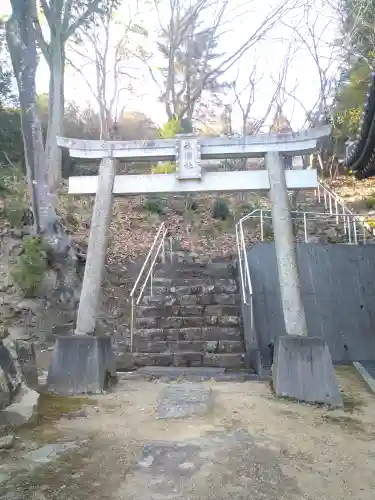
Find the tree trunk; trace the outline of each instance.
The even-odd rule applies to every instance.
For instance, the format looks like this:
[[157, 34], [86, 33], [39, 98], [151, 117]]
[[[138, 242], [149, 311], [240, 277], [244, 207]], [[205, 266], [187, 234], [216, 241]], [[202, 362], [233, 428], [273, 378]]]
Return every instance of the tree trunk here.
[[60, 282], [64, 287], [65, 293], [73, 297], [76, 281], [76, 257], [67, 234], [62, 230], [55, 208], [56, 198], [51, 193], [49, 186], [49, 175], [43, 143], [42, 127], [38, 114], [35, 78], [38, 61], [37, 56], [35, 37], [32, 22], [32, 15], [31, 2], [24, 0], [11, 0], [12, 8], [12, 15], [6, 25], [7, 42], [18, 87], [21, 113], [21, 123], [24, 146], [28, 184], [34, 219], [34, 228], [36, 233], [44, 239], [49, 246], [55, 259], [60, 262], [61, 271]]
[[57, 144], [56, 137], [62, 134], [63, 114], [63, 110], [64, 104], [63, 100], [64, 78], [64, 63], [65, 57], [63, 45], [58, 37], [55, 37], [53, 41], [50, 45], [51, 54], [50, 55], [50, 89], [48, 119], [48, 126], [45, 151], [47, 160], [49, 183], [50, 190], [54, 193], [58, 187], [61, 181], [61, 151]]
[[54, 201], [50, 194], [43, 143], [42, 128], [37, 109], [35, 78], [38, 60], [32, 22], [31, 10], [28, 2], [19, 2], [15, 0], [12, 3], [13, 13], [7, 24], [7, 41], [18, 86], [21, 112], [21, 122], [29, 191], [34, 217], [34, 225], [38, 234], [44, 233], [48, 234], [52, 231], [56, 221], [56, 215]]

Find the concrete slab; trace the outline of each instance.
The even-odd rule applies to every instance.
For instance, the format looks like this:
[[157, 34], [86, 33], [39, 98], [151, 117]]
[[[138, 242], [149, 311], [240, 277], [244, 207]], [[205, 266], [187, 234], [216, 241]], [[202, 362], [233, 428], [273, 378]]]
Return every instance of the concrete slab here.
[[184, 418], [194, 416], [203, 416], [208, 412], [212, 404], [212, 392], [210, 388], [206, 388], [199, 384], [187, 383], [181, 384], [173, 384], [165, 388], [161, 394], [161, 398], [158, 404], [157, 413], [157, 419], [173, 419]]
[[47, 464], [55, 460], [64, 453], [71, 450], [78, 448], [78, 444], [75, 442], [69, 442], [63, 443], [49, 444], [37, 449], [27, 453], [23, 455], [22, 459], [34, 466]]
[[147, 444], [143, 449], [140, 458], [137, 463], [136, 468], [142, 470], [150, 470], [158, 475], [166, 472], [172, 474], [174, 473], [183, 476], [190, 476], [202, 466], [204, 461], [199, 455], [200, 447], [196, 445], [182, 442], [173, 442], [161, 441]]
[[297, 490], [293, 481], [286, 480], [280, 467], [276, 453], [272, 452], [246, 432], [225, 432], [211, 431], [192, 441], [153, 441], [146, 444], [139, 457], [137, 464], [112, 498], [116, 500], [203, 500], [225, 500], [229, 499], [244, 500], [249, 498], [271, 500], [282, 498], [298, 498], [291, 494]]
[[291, 336], [280, 337], [276, 345], [272, 373], [274, 390], [277, 396], [294, 398], [300, 401], [315, 403], [322, 403], [337, 407], [343, 404], [332, 362], [328, 347], [322, 338]]

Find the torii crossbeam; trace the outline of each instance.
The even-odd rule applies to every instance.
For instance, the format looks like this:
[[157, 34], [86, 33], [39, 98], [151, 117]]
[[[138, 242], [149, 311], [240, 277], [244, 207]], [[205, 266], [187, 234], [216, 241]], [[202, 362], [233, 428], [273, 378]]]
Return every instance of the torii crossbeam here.
[[[176, 139], [137, 141], [97, 141], [77, 139], [58, 138], [59, 147], [68, 148], [72, 157], [81, 158], [119, 158], [129, 162], [178, 160], [178, 174], [124, 175], [115, 176], [112, 193], [118, 195], [205, 191], [207, 192], [220, 191], [269, 190], [270, 186], [267, 170], [226, 172], [202, 172], [200, 160], [261, 157], [270, 152], [280, 153], [284, 157], [311, 153], [316, 150], [317, 141], [330, 133], [330, 127], [321, 127], [298, 133], [289, 133], [274, 135], [262, 135], [238, 137], [201, 138], [191, 135], [180, 135]], [[316, 188], [317, 184], [317, 175], [315, 170], [288, 170], [285, 175], [288, 189]], [[97, 189], [98, 176], [69, 177], [69, 194], [95, 194]], [[184, 153], [192, 155], [190, 160], [185, 158]]]

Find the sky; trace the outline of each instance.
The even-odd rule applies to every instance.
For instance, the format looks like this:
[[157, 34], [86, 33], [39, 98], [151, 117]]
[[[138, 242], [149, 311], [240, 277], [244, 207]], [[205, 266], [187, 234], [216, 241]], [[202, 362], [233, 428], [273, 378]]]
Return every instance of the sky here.
[[[295, 27], [301, 16], [301, 10], [283, 17], [282, 21], [268, 35], [265, 39], [242, 57], [239, 64], [226, 75], [226, 79], [236, 79], [239, 90], [246, 85], [249, 72], [256, 62], [258, 76], [264, 76], [257, 89], [255, 102], [251, 114], [257, 117], [262, 116], [267, 107], [275, 85], [272, 79], [277, 78], [291, 40], [295, 39], [293, 32], [284, 23]], [[231, 7], [227, 14], [227, 23], [228, 33], [222, 37], [220, 48], [221, 53], [231, 53], [259, 26], [262, 20], [281, 0], [230, 0]], [[295, 94], [307, 110], [313, 106], [318, 96], [319, 84], [317, 68], [307, 49], [295, 42], [290, 45], [295, 52], [288, 71], [287, 86], [290, 89], [296, 88]], [[137, 110], [143, 112], [160, 125], [167, 120], [163, 104], [158, 101], [159, 91], [145, 68], [133, 62], [132, 67], [137, 77], [133, 84], [133, 91], [131, 95], [125, 92], [121, 94], [120, 106], [129, 111]], [[67, 68], [65, 89], [67, 101], [74, 101], [81, 107], [88, 105], [95, 107], [95, 99], [80, 74], [72, 68]], [[148, 39], [141, 42], [152, 49], [158, 27], [157, 16], [146, 9], [132, 17], [138, 24], [146, 27], [149, 33]], [[317, 34], [324, 32], [324, 40], [334, 40], [337, 29], [333, 20], [327, 27], [327, 19], [331, 12], [319, 12], [319, 5], [322, 0], [317, 0], [317, 10], [311, 14], [314, 21], [316, 12], [319, 14], [315, 26]], [[284, 112], [290, 120], [294, 129], [300, 128], [305, 120], [305, 113], [302, 107], [289, 97], [284, 104]], [[46, 62], [41, 58], [37, 74], [37, 93], [48, 92], [49, 71]], [[0, 0], [0, 14], [10, 14], [9, 0]], [[84, 71], [87, 80], [91, 82], [95, 79], [94, 69], [87, 64]], [[233, 120], [235, 128], [240, 122], [240, 114], [238, 106], [233, 106]], [[331, 53], [322, 41], [320, 49], [323, 61], [330, 57]], [[128, 17], [128, 10], [124, 7], [119, 14], [122, 22]], [[69, 55], [78, 66], [83, 64], [81, 59], [75, 54]], [[330, 72], [333, 74], [337, 72], [338, 62], [333, 62]], [[230, 96], [226, 98], [229, 104], [234, 99]], [[114, 88], [109, 84], [108, 93]], [[84, 49], [90, 52], [90, 46]]]

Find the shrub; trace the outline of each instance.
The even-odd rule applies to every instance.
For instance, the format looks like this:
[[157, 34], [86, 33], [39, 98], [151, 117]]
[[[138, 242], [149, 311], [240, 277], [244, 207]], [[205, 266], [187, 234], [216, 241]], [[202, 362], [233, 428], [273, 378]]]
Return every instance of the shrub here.
[[246, 202], [241, 202], [237, 209], [239, 217], [242, 217], [249, 214], [255, 210], [259, 208], [260, 208], [259, 204]]
[[263, 237], [264, 241], [273, 241], [274, 238], [274, 234], [273, 229], [271, 224], [267, 223], [265, 223], [263, 230]]
[[227, 201], [224, 199], [218, 199], [214, 201], [213, 210], [213, 218], [218, 219], [224, 220], [228, 218], [230, 214], [230, 212]]
[[170, 162], [159, 162], [157, 165], [153, 166], [151, 170], [153, 174], [167, 174], [174, 173], [176, 170], [176, 163]]
[[165, 139], [174, 137], [178, 134], [181, 133], [181, 124], [179, 119], [177, 118], [172, 118], [167, 121], [158, 131], [158, 136]]
[[2, 215], [7, 218], [12, 228], [21, 227], [26, 223], [27, 219], [26, 192], [26, 183], [24, 177], [20, 168], [14, 168], [0, 167], [0, 196], [3, 200], [3, 206]]
[[198, 209], [198, 205], [196, 201], [193, 199], [192, 199], [190, 194], [188, 194], [185, 199], [185, 210], [194, 211], [195, 211]]
[[373, 209], [375, 206], [375, 197], [371, 197], [365, 200], [366, 209], [367, 208], [369, 210]]
[[12, 228], [18, 228], [24, 226], [25, 214], [26, 209], [23, 201], [16, 197], [10, 197], [4, 204], [3, 214], [8, 220]]
[[161, 215], [165, 213], [166, 209], [166, 204], [165, 199], [160, 197], [154, 196], [149, 196], [145, 202], [144, 207], [152, 213]]
[[27, 236], [22, 240], [22, 250], [17, 262], [12, 269], [12, 277], [17, 286], [21, 289], [24, 295], [29, 297], [35, 295], [42, 282], [48, 266], [47, 253], [48, 247], [39, 237]]

